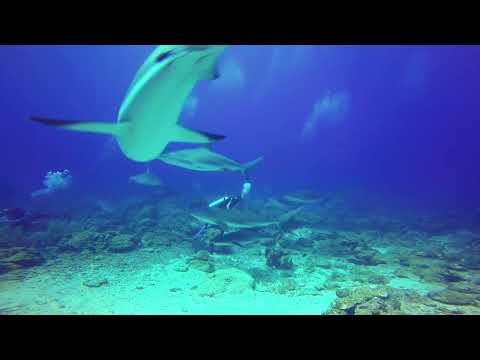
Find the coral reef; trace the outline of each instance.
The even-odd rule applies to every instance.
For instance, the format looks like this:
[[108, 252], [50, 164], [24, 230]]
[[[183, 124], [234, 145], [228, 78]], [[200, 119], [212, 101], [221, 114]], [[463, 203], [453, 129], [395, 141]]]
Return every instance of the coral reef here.
[[308, 248], [313, 246], [313, 240], [315, 233], [311, 228], [305, 227], [301, 227], [293, 230], [284, 234], [281, 240], [282, 246], [286, 247], [297, 248]]
[[136, 240], [134, 236], [126, 234], [118, 234], [113, 237], [109, 242], [108, 246], [108, 250], [115, 253], [123, 253], [132, 251], [138, 246], [138, 242]]
[[188, 268], [210, 273], [214, 271], [214, 266], [209, 253], [206, 251], [199, 251], [192, 257], [188, 260]]
[[288, 270], [293, 269], [294, 265], [291, 258], [287, 252], [279, 247], [266, 248], [265, 253], [266, 263], [269, 267]]
[[82, 251], [86, 249], [91, 249], [94, 247], [96, 238], [97, 238], [97, 233], [87, 230], [79, 232], [67, 235], [61, 242], [59, 247], [61, 251], [67, 251], [78, 252]]
[[[183, 313], [196, 306], [209, 306], [212, 311], [229, 301], [239, 307], [244, 303], [248, 314], [250, 301], [260, 304], [290, 304], [281, 310], [275, 305], [261, 308], [267, 311], [283, 311], [345, 315], [388, 314], [480, 314], [480, 229], [459, 213], [428, 215], [402, 214], [386, 215], [363, 204], [353, 206], [337, 194], [313, 197], [307, 193], [297, 194], [293, 203], [277, 197], [251, 199], [234, 220], [237, 231], [230, 233], [217, 226], [205, 227], [198, 237], [202, 223], [191, 216], [192, 209], [202, 209], [207, 202], [170, 193], [134, 196], [100, 205], [95, 199], [73, 211], [70, 217], [43, 219], [35, 227], [23, 228], [0, 224], [0, 285], [7, 289], [0, 299], [0, 311], [7, 313], [81, 313], [79, 307], [88, 306], [88, 301], [78, 302], [80, 298], [99, 303], [88, 310], [101, 313], [115, 312], [119, 303], [123, 303], [121, 313], [177, 311]], [[53, 301], [28, 297], [35, 288], [41, 295], [50, 291], [46, 284], [50, 285]], [[269, 226], [251, 227], [259, 220], [268, 221]], [[77, 301], [68, 300], [67, 292]], [[103, 296], [110, 296], [108, 301], [102, 302]]]
[[353, 249], [353, 255], [348, 260], [355, 264], [360, 265], [373, 266], [386, 263], [385, 259], [381, 255], [377, 250], [364, 246], [358, 246]]
[[39, 252], [32, 249], [19, 247], [13, 247], [15, 248], [0, 249], [0, 268], [5, 272], [22, 268], [28, 268], [41, 265], [45, 262], [44, 256]]
[[453, 291], [447, 289], [438, 292], [430, 293], [429, 296], [431, 299], [445, 304], [454, 305], [476, 305], [478, 302], [475, 296], [466, 293]]
[[376, 315], [384, 313], [393, 313], [399, 310], [398, 302], [392, 301], [386, 301], [391, 297], [387, 288], [383, 287], [371, 287], [367, 286], [357, 288], [350, 290], [346, 289], [337, 290], [337, 299], [329, 311], [329, 314], [340, 314], [349, 315], [372, 314]]

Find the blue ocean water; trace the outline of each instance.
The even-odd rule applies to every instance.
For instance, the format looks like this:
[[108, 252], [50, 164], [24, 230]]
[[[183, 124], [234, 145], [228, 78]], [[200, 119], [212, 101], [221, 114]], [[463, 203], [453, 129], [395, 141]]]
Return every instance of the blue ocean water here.
[[[261, 200], [304, 189], [322, 193], [343, 194], [360, 206], [378, 205], [412, 213], [424, 211], [439, 212], [458, 211], [473, 217], [480, 201], [479, 137], [480, 131], [478, 98], [480, 91], [480, 46], [432, 46], [370, 45], [340, 46], [304, 45], [260, 46], [235, 45], [228, 47], [219, 59], [219, 80], [201, 82], [194, 88], [179, 122], [187, 127], [227, 136], [212, 148], [240, 162], [246, 162], [263, 155], [265, 160], [251, 171], [252, 188], [251, 199]], [[0, 207], [19, 207], [61, 212], [84, 206], [86, 199], [122, 199], [137, 195], [148, 196], [150, 189], [132, 185], [128, 177], [146, 171], [146, 165], [128, 160], [120, 151], [112, 137], [56, 130], [28, 121], [32, 115], [62, 119], [115, 122], [120, 105], [135, 73], [155, 46], [40, 46], [0, 46], [0, 114], [0, 164]], [[169, 188], [192, 198], [221, 196], [239, 193], [243, 180], [238, 172], [212, 173], [194, 172], [155, 161], [149, 164], [150, 168]], [[72, 185], [66, 190], [42, 200], [32, 199], [31, 193], [41, 188], [46, 172], [68, 169], [72, 176]], [[182, 145], [170, 144], [167, 150], [178, 150]], [[478, 225], [468, 218], [473, 230]]]
[[[332, 191], [351, 187], [380, 190], [403, 199], [450, 200], [463, 205], [474, 205], [478, 200], [479, 171], [475, 163], [479, 156], [477, 95], [480, 76], [477, 64], [480, 54], [479, 46], [231, 46], [221, 57], [220, 69], [223, 77], [218, 84], [200, 83], [192, 93], [199, 100], [194, 114], [181, 121], [192, 127], [226, 135], [227, 139], [215, 148], [241, 162], [264, 154], [266, 161], [254, 172], [255, 188], [264, 191], [281, 191], [301, 187], [315, 187]], [[2, 120], [1, 127], [2, 198], [16, 202], [39, 186], [47, 170], [69, 168], [75, 175], [75, 186], [82, 191], [128, 191], [127, 179], [130, 173], [143, 169], [141, 165], [126, 160], [108, 137], [73, 133], [60, 133], [28, 122], [29, 116], [37, 114], [67, 119], [115, 121], [120, 104], [136, 71], [154, 47], [150, 46], [2, 46], [0, 75]], [[348, 100], [333, 112], [344, 112], [341, 117], [319, 115], [308, 137], [302, 137], [302, 131], [317, 102], [329, 94], [344, 94]], [[151, 165], [168, 181], [182, 189], [190, 189], [192, 174], [160, 164]], [[220, 184], [235, 189], [237, 177], [232, 174], [214, 176], [195, 174], [196, 181], [214, 189]]]

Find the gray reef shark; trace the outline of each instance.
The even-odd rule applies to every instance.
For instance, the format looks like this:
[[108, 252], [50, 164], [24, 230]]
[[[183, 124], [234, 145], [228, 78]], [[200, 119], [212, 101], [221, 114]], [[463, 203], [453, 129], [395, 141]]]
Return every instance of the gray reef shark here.
[[40, 117], [30, 117], [33, 121], [67, 130], [105, 134], [114, 136], [121, 150], [126, 157], [136, 162], [147, 162], [157, 159], [169, 142], [209, 144], [224, 139], [224, 136], [188, 129], [177, 123], [183, 107], [193, 88], [199, 80], [213, 80], [219, 77], [217, 66], [218, 58], [226, 46], [222, 45], [163, 45], [156, 48], [137, 72], [120, 107], [116, 123], [98, 122], [84, 122], [68, 120], [62, 120]]
[[151, 173], [149, 168], [147, 168], [147, 172], [132, 176], [129, 178], [129, 182], [132, 182], [140, 185], [153, 187], [157, 187], [162, 186], [164, 185], [160, 178], [159, 178], [155, 175]]
[[263, 156], [252, 161], [242, 164], [234, 160], [213, 151], [206, 147], [201, 147], [199, 148], [195, 148], [169, 152], [161, 154], [158, 158], [158, 160], [170, 165], [184, 168], [196, 171], [213, 172], [235, 171], [239, 171], [243, 173], [259, 163], [263, 160]]
[[325, 200], [323, 197], [318, 194], [311, 191], [299, 191], [297, 192], [285, 195], [283, 198], [289, 202], [293, 203], [306, 205], [319, 203], [320, 201]]
[[301, 209], [299, 208], [284, 214], [276, 219], [275, 220], [259, 219], [257, 215], [246, 211], [236, 210], [211, 209], [199, 212], [191, 213], [191, 216], [197, 220], [203, 223], [216, 226], [222, 229], [225, 235], [239, 231], [274, 226], [280, 226], [289, 221], [298, 214]]
[[227, 234], [249, 229], [252, 229], [266, 227], [279, 224], [277, 221], [260, 221], [257, 217], [250, 214], [235, 210], [231, 210], [227, 211], [219, 209], [193, 213], [190, 215], [197, 220], [203, 223], [219, 227]]

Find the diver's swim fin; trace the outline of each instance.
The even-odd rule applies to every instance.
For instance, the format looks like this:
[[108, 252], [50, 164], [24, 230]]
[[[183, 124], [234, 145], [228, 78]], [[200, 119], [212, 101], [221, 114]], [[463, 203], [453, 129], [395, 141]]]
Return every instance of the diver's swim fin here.
[[31, 117], [30, 119], [35, 122], [45, 125], [62, 129], [73, 131], [86, 132], [102, 134], [113, 135], [117, 135], [124, 129], [127, 124], [110, 123], [100, 122], [89, 122], [66, 120], [62, 120], [49, 118], [39, 117]]

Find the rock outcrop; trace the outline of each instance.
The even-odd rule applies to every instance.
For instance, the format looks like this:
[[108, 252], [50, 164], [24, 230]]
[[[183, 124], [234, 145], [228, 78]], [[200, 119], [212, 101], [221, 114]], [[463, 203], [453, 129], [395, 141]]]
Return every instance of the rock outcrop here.
[[108, 247], [109, 251], [116, 253], [123, 253], [132, 251], [136, 249], [138, 244], [134, 236], [125, 234], [121, 234], [114, 236], [110, 241]]
[[39, 251], [30, 248], [14, 247], [0, 250], [0, 273], [4, 273], [13, 270], [32, 267], [36, 266], [41, 265], [45, 262], [45, 259]]
[[212, 273], [207, 280], [198, 286], [196, 290], [198, 294], [203, 297], [213, 297], [223, 293], [230, 294], [241, 294], [247, 291], [255, 290], [255, 281], [253, 277], [247, 273], [239, 269], [233, 268], [218, 270]]

